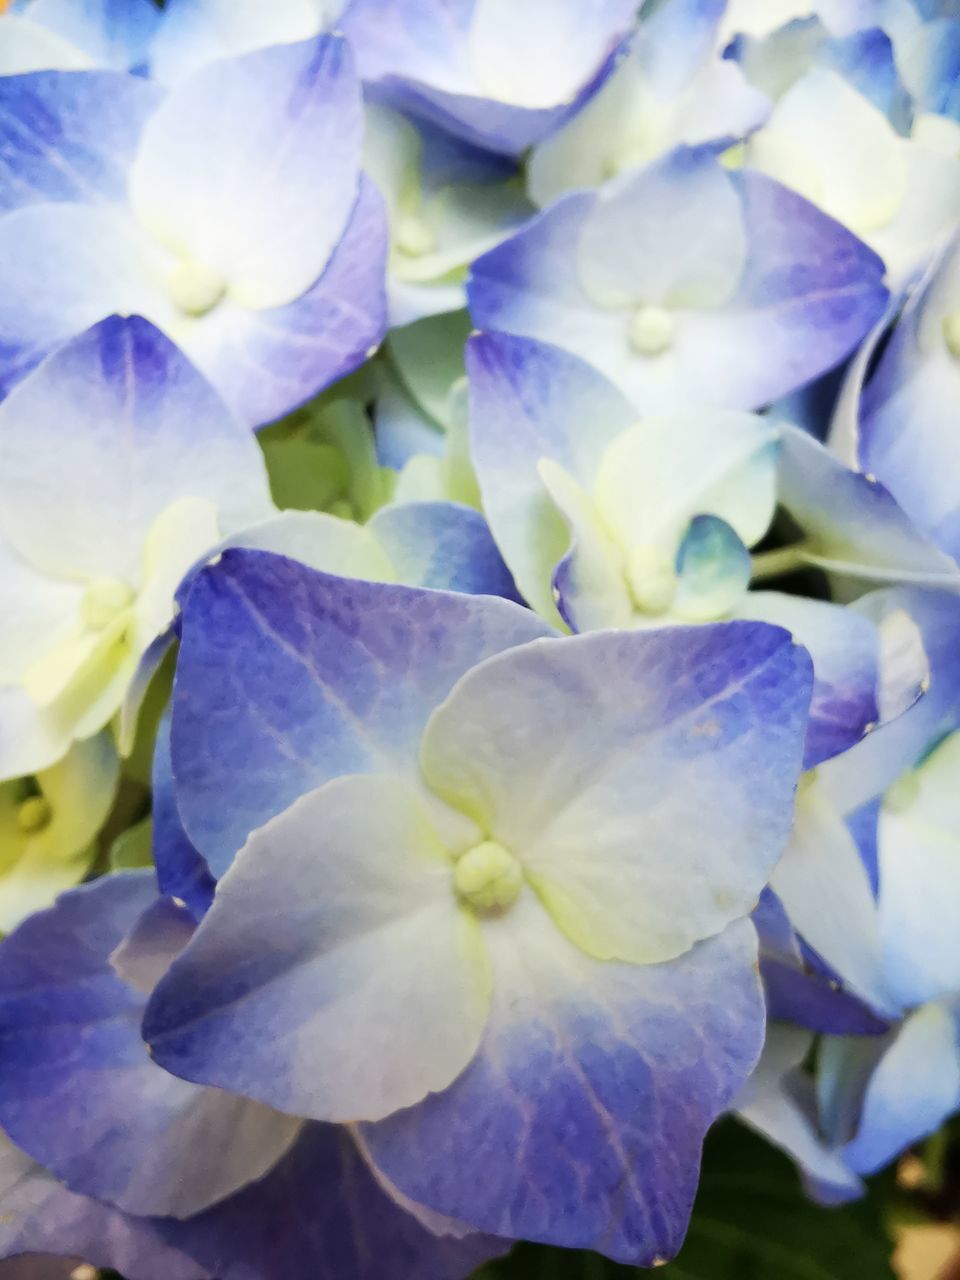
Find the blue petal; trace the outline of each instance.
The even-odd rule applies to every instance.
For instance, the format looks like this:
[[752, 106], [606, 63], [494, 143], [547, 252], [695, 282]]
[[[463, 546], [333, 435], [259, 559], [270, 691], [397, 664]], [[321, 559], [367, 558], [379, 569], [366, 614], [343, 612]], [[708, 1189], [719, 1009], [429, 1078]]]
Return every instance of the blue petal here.
[[170, 1238], [167, 1224], [161, 1220], [132, 1217], [94, 1199], [73, 1193], [0, 1134], [0, 1258], [39, 1253], [75, 1259], [81, 1258], [98, 1267], [115, 1269], [138, 1280], [203, 1280], [203, 1273], [195, 1260]]
[[960, 1052], [954, 1020], [948, 1010], [936, 1004], [925, 1006], [910, 1015], [880, 1061], [867, 1086], [858, 1132], [845, 1149], [844, 1155], [851, 1168], [862, 1174], [870, 1174], [881, 1168], [903, 1149], [937, 1129], [944, 1120], [960, 1106]]
[[186, 602], [173, 716], [172, 749], [179, 810], [187, 832], [216, 875], [222, 875], [249, 834], [309, 790], [334, 777], [396, 766], [406, 772], [414, 765], [420, 734], [428, 716], [464, 672], [489, 655], [550, 632], [533, 614], [509, 602], [338, 579], [266, 553], [227, 551], [217, 565], [202, 572]]
[[881, 1019], [853, 994], [837, 988], [836, 984], [815, 971], [806, 972], [771, 958], [761, 960], [761, 974], [763, 979], [769, 1017], [776, 1021], [784, 1021], [822, 1033], [849, 1035], [880, 1035], [888, 1029], [889, 1024]]
[[0, 210], [5, 212], [37, 201], [120, 201], [126, 197], [127, 170], [135, 154], [143, 126], [163, 98], [162, 90], [142, 79], [104, 71], [61, 72], [52, 71], [0, 78]]
[[869, 476], [849, 469], [815, 439], [798, 429], [786, 425], [781, 432], [779, 500], [804, 531], [808, 561], [830, 572], [882, 582], [901, 581], [953, 589], [959, 580], [956, 566], [907, 516], [887, 488]]
[[[757, 945], [751, 925], [742, 921], [668, 965], [633, 966], [592, 961], [567, 943], [548, 920], [519, 930], [515, 947], [506, 937], [494, 941], [495, 1007], [477, 1058], [448, 1090], [361, 1131], [376, 1164], [396, 1186], [417, 1201], [493, 1233], [597, 1250], [620, 1261], [649, 1265], [674, 1255], [682, 1242], [697, 1182], [700, 1148], [706, 1128], [737, 1092], [757, 1059], [763, 1032], [762, 1002], [753, 969]], [[530, 896], [511, 911], [542, 912]]]
[[917, 111], [935, 113], [960, 121], [960, 20], [943, 17], [926, 23], [910, 34], [900, 50], [903, 77], [911, 93]]
[[956, 639], [960, 626], [960, 600], [954, 594], [903, 587], [872, 592], [855, 605], [877, 624], [890, 614], [902, 610], [919, 626], [930, 669], [929, 690], [904, 714], [870, 734], [847, 751], [820, 766], [817, 775], [843, 813], [849, 813], [881, 794], [904, 772], [913, 766], [926, 750], [941, 737], [960, 726], [960, 659]]
[[33, 0], [27, 12], [30, 21], [41, 25], [61, 36], [86, 54], [96, 66], [120, 70], [137, 69], [144, 64], [149, 44], [161, 23], [161, 15], [149, 0], [85, 0], [81, 5], [72, 0]]
[[814, 667], [814, 686], [804, 752], [804, 769], [809, 769], [845, 751], [878, 724], [879, 640], [877, 630], [868, 618], [837, 604], [774, 592], [750, 592], [735, 611], [736, 616], [765, 621], [784, 627], [810, 652]]
[[589, 954], [647, 964], [670, 959], [749, 912], [783, 850], [789, 831], [811, 682], [809, 656], [780, 628], [734, 621], [710, 626], [601, 632], [515, 647], [465, 674], [431, 718], [420, 749], [422, 775], [432, 789], [516, 856], [560, 928]]
[[7, 1069], [0, 1083], [0, 1123], [14, 1141], [72, 1188], [140, 1214], [190, 1214], [265, 1173], [295, 1139], [298, 1122], [220, 1092], [200, 1089], [168, 1075], [148, 1058], [140, 1034], [140, 1018], [150, 980], [165, 969], [193, 927], [184, 910], [156, 913], [156, 889], [152, 871], [119, 873], [63, 895], [52, 909], [36, 914], [5, 940], [0, 951], [0, 1043]]
[[909, 132], [910, 112], [909, 100], [901, 82], [892, 42], [889, 35], [875, 26], [827, 41], [822, 49], [818, 62], [842, 75], [864, 96], [897, 125], [903, 124], [904, 132]]
[[403, 583], [436, 589], [500, 596], [521, 603], [517, 590], [483, 516], [472, 508], [454, 502], [424, 502], [386, 506], [369, 521], [369, 527], [381, 541]]
[[853, 234], [794, 192], [761, 174], [745, 171], [734, 176], [742, 192], [750, 245], [747, 270], [731, 307], [750, 312], [749, 323], [731, 325], [730, 345], [754, 338], [762, 357], [750, 378], [754, 403], [766, 403], [833, 368], [849, 355], [883, 313], [888, 299], [882, 260]]
[[[393, 1201], [371, 1173], [346, 1130], [335, 1126], [313, 1124], [306, 1126], [299, 1141], [267, 1177], [220, 1205], [182, 1224], [159, 1224], [164, 1237], [188, 1251], [202, 1267], [202, 1274], [228, 1280], [248, 1280], [252, 1277], [281, 1277], [285, 1280], [395, 1280], [399, 1277], [415, 1277], [419, 1280], [465, 1280], [482, 1262], [505, 1251], [507, 1243], [476, 1234], [438, 1236], [421, 1226], [416, 1217]], [[142, 1276], [136, 1267], [127, 1274]]]
[[144, 544], [155, 521], [179, 499], [196, 497], [212, 505], [225, 532], [250, 524], [272, 511], [265, 467], [255, 440], [172, 341], [140, 316], [109, 317], [68, 343], [18, 386], [0, 407], [0, 446], [5, 533], [27, 560], [55, 576], [84, 579], [108, 574], [133, 583], [142, 581]]
[[160, 892], [185, 902], [196, 920], [201, 920], [212, 902], [215, 882], [204, 859], [189, 839], [182, 825], [177, 807], [170, 752], [170, 730], [171, 718], [169, 708], [160, 721], [155, 745], [152, 776], [152, 823], [153, 855]]
[[383, 201], [373, 184], [363, 177], [358, 198], [340, 242], [319, 279], [303, 296], [283, 307], [264, 310], [230, 307], [215, 308], [196, 329], [184, 348], [243, 419], [255, 427], [283, 416], [362, 364], [377, 347], [387, 330], [387, 307], [385, 283], [388, 231]]
[[857, 1198], [864, 1192], [859, 1178], [845, 1165], [842, 1154], [826, 1142], [820, 1129], [816, 1097], [810, 1079], [802, 1072], [801, 1065], [811, 1046], [812, 1036], [793, 1027], [770, 1027], [761, 1059], [737, 1104], [738, 1116], [796, 1161], [809, 1194], [821, 1203], [835, 1204]]
[[0, 220], [0, 381], [0, 391], [7, 389], [47, 354], [75, 334], [111, 314], [144, 315], [169, 329], [190, 360], [200, 369], [241, 419], [256, 427], [285, 414], [361, 364], [383, 337], [386, 327], [385, 268], [388, 230], [382, 201], [372, 184], [364, 180], [344, 233], [318, 280], [300, 297], [285, 306], [257, 310], [227, 299], [187, 327], [177, 321], [168, 298], [148, 269], [143, 235], [123, 208], [110, 204], [45, 203], [17, 210]]
[[643, 20], [641, 28], [645, 55], [645, 69], [658, 94], [679, 95], [702, 64], [715, 54], [719, 25], [727, 7], [726, 0], [669, 0], [649, 17]]
[[880, 798], [876, 797], [845, 815], [845, 821], [857, 845], [868, 876], [873, 894], [877, 896], [879, 884], [878, 855], [877, 843], [878, 835], [877, 827], [880, 804]]
[[301, 297], [322, 273], [343, 233], [357, 195], [361, 163], [363, 120], [362, 97], [349, 46], [340, 36], [323, 35], [302, 42], [273, 44], [233, 58], [213, 60], [178, 85], [165, 98], [146, 126], [130, 173], [129, 198], [141, 227], [180, 260], [212, 270], [226, 292], [243, 306], [260, 310], [284, 306]]
[[399, 1274], [424, 1280], [464, 1280], [484, 1261], [504, 1251], [508, 1243], [476, 1234], [435, 1235], [381, 1189], [345, 1130], [333, 1126], [309, 1125], [298, 1142], [269, 1175], [223, 1203], [184, 1222], [128, 1216], [96, 1200], [69, 1191], [0, 1135], [0, 1258], [35, 1252], [89, 1260], [95, 1267], [112, 1268], [138, 1280], [250, 1280], [251, 1276], [283, 1277], [287, 1280], [395, 1280]]
[[[562, 198], [522, 230], [474, 262], [467, 291], [471, 312], [479, 327], [504, 330], [555, 343], [593, 362], [645, 410], [701, 405], [755, 409], [785, 395], [843, 361], [883, 312], [887, 301], [883, 262], [850, 232], [801, 197], [760, 174], [745, 172], [729, 176], [740, 197], [748, 257], [736, 291], [724, 304], [679, 312], [673, 346], [655, 359], [636, 354], [630, 344], [630, 309], [596, 306], [584, 289], [577, 269], [581, 234], [600, 197], [579, 192]], [[648, 202], [648, 193], [690, 216], [685, 195], [691, 173], [715, 162], [703, 151], [679, 149], [632, 179], [629, 196], [640, 211]], [[677, 235], [664, 251], [668, 265], [684, 263], [685, 241]], [[636, 248], [654, 262], [659, 245], [643, 241]]]
[[617, 42], [628, 30], [636, 9], [635, 0], [603, 0], [586, 8], [574, 0], [555, 0], [553, 29], [547, 33], [539, 23], [539, 41], [535, 43], [537, 9], [504, 26], [498, 43], [495, 31], [487, 28], [488, 52], [514, 64], [510, 73], [514, 80], [526, 48], [541, 73], [559, 73], [553, 94], [542, 89], [535, 104], [521, 105], [487, 94], [477, 74], [478, 52], [471, 44], [472, 29], [482, 6], [465, 0], [439, 4], [434, 0], [360, 0], [349, 7], [340, 24], [357, 51], [361, 74], [396, 106], [444, 130], [491, 151], [517, 155], [541, 138], [581, 104], [610, 71]]
[[860, 402], [860, 463], [888, 489], [909, 517], [955, 560], [960, 558], [960, 504], [952, 477], [960, 461], [953, 408], [960, 386], [958, 363], [947, 348], [942, 327], [949, 314], [960, 253], [960, 240], [954, 237], [935, 270], [931, 271], [923, 287], [912, 295], [865, 389]]
[[[342, 777], [309, 793], [252, 835], [219, 885], [213, 905], [196, 936], [156, 988], [144, 1017], [143, 1032], [156, 1062], [176, 1075], [256, 1098], [290, 1113], [327, 1121], [378, 1119], [448, 1085], [470, 1060], [480, 1040], [489, 1007], [489, 974], [475, 916], [460, 910], [453, 891], [451, 858], [408, 778], [380, 775]], [[477, 842], [477, 828], [451, 814], [462, 848]], [[265, 919], [283, 920], [282, 937], [264, 938]]]

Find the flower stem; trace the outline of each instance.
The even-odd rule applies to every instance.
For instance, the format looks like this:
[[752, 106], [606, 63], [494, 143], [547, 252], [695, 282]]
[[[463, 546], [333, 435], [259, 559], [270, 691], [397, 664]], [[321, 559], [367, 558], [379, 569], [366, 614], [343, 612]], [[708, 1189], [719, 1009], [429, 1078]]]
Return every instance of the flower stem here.
[[778, 577], [808, 566], [807, 554], [808, 544], [805, 540], [787, 546], [755, 555], [751, 557], [751, 580], [762, 580]]

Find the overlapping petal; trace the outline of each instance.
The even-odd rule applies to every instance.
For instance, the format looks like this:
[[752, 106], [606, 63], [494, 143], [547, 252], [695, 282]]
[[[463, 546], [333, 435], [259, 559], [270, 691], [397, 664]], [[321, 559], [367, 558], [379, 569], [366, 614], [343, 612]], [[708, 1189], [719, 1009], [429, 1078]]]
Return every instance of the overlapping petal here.
[[762, 1002], [751, 964], [757, 946], [751, 926], [743, 921], [671, 964], [639, 967], [590, 959], [559, 933], [537, 900], [529, 894], [512, 908], [520, 919], [505, 918], [486, 930], [494, 972], [494, 1004], [485, 1038], [474, 1061], [450, 1088], [361, 1132], [377, 1167], [413, 1199], [493, 1233], [598, 1250], [621, 1261], [649, 1266], [674, 1254], [682, 1241], [696, 1185], [700, 1147], [705, 1130], [741, 1086], [759, 1054], [762, 1036]]
[[[149, 1007], [143, 1028], [156, 1061], [179, 1074], [271, 1102], [287, 1112], [328, 1120], [377, 1119], [449, 1085], [471, 1059], [480, 1039], [489, 1007], [489, 973], [475, 918], [460, 908], [454, 895], [451, 857], [407, 778], [344, 777], [304, 796], [253, 834], [224, 879], [196, 938], [159, 987]], [[283, 937], [264, 942], [264, 921], [283, 919]]]
[[535, 616], [510, 602], [336, 579], [266, 553], [232, 551], [200, 575], [186, 603], [172, 734], [173, 767], [180, 813], [188, 833], [217, 875], [222, 875], [250, 833], [302, 795], [345, 773], [411, 770], [423, 724], [464, 672], [489, 655], [550, 632]]
[[[0, 1111], [5, 1132], [73, 1188], [137, 1213], [188, 1216], [265, 1173], [294, 1141], [300, 1122], [221, 1092], [200, 1090], [162, 1071], [146, 1054], [138, 1026], [145, 998], [140, 988], [124, 980], [111, 966], [111, 957], [157, 897], [151, 872], [126, 872], [64, 895], [53, 909], [30, 918], [0, 948], [0, 994], [4, 1056], [10, 1068], [0, 1089]], [[140, 937], [140, 973], [147, 945], [167, 952], [151, 959], [162, 968], [183, 942], [183, 930], [169, 926], [163, 934]], [[42, 1002], [29, 998], [41, 981], [45, 990]], [[135, 972], [128, 944], [126, 972]]]
[[168, 96], [148, 121], [130, 175], [130, 198], [141, 224], [161, 243], [187, 263], [187, 267], [214, 271], [235, 301], [258, 310], [293, 303], [317, 280], [341, 237], [357, 193], [362, 125], [360, 94], [345, 41], [323, 35], [315, 40], [275, 47], [204, 66]]
[[777, 627], [723, 623], [714, 627], [589, 635], [523, 646], [484, 663], [463, 677], [427, 725], [420, 757], [425, 779], [438, 794], [474, 819], [493, 838], [516, 855], [558, 925], [589, 954], [646, 963], [671, 959], [750, 910], [785, 843], [809, 697], [810, 666], [808, 657]]

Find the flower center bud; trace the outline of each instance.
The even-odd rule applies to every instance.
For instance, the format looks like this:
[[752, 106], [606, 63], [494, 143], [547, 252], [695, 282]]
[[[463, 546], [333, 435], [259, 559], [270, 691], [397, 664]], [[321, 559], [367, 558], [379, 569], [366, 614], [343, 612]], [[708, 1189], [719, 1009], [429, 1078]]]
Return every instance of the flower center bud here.
[[416, 215], [409, 215], [399, 219], [395, 232], [395, 242], [398, 250], [411, 257], [421, 257], [433, 251], [436, 246], [436, 238], [434, 232], [424, 219]]
[[47, 799], [40, 795], [35, 795], [29, 797], [21, 802], [17, 809], [16, 817], [17, 825], [21, 832], [31, 834], [38, 832], [48, 825], [52, 816], [51, 807]]
[[515, 902], [523, 886], [523, 873], [519, 863], [512, 853], [494, 841], [486, 841], [469, 850], [457, 860], [454, 871], [454, 887], [459, 898], [477, 912], [493, 914], [504, 910]]
[[667, 611], [674, 598], [677, 582], [674, 564], [665, 554], [650, 546], [638, 546], [629, 553], [625, 572], [628, 589], [635, 606], [642, 614], [659, 615]]
[[90, 631], [103, 631], [125, 610], [131, 605], [134, 599], [134, 594], [131, 588], [119, 579], [105, 578], [92, 580], [88, 585], [80, 602], [80, 612], [83, 623]]
[[672, 345], [675, 332], [675, 320], [669, 311], [657, 306], [644, 306], [637, 309], [632, 318], [630, 328], [630, 341], [633, 348], [637, 353], [649, 357], [660, 355]]
[[943, 335], [947, 347], [953, 357], [960, 360], [960, 311], [956, 311], [943, 320]]
[[226, 283], [216, 270], [188, 259], [183, 259], [167, 274], [166, 287], [174, 303], [179, 310], [190, 316], [201, 317], [214, 308], [222, 299], [226, 291]]

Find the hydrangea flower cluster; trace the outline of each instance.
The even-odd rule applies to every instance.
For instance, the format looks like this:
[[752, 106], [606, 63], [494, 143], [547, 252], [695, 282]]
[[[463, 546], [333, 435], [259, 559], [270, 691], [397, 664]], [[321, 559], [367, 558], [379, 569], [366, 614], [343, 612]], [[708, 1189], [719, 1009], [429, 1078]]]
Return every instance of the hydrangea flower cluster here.
[[593, 1251], [638, 1267], [668, 1262], [682, 1247], [709, 1127], [732, 1111], [794, 1157], [812, 1197], [836, 1204], [960, 1106], [960, 15], [947, 0], [171, 0], [15, 0], [0, 17], [0, 1225], [0, 1256], [55, 1253], [143, 1280], [461, 1280], [520, 1240]]

